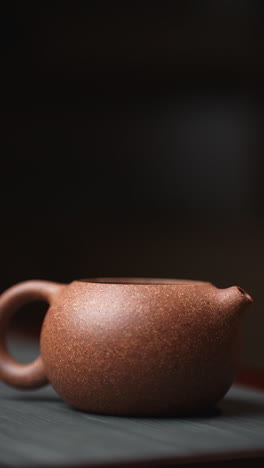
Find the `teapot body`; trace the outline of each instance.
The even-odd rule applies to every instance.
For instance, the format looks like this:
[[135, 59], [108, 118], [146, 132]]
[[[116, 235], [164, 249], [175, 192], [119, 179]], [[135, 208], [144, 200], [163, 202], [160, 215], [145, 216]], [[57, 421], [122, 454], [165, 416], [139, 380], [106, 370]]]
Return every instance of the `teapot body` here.
[[232, 383], [237, 367], [239, 351], [241, 315], [235, 301], [229, 301], [229, 295], [219, 295], [219, 290], [210, 283], [182, 281], [145, 283], [135, 281], [129, 283], [119, 282], [75, 281], [61, 289], [47, 312], [42, 328], [40, 348], [46, 375], [49, 381], [61, 397], [72, 406], [89, 412], [119, 415], [156, 415], [172, 413], [180, 414], [202, 409], [213, 405], [224, 396]]

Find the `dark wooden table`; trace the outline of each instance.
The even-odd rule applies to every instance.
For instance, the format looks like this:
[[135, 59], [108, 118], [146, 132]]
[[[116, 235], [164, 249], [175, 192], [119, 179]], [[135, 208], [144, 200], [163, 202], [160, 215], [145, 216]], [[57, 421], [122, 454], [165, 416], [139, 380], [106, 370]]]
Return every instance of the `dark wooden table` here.
[[[0, 383], [0, 467], [37, 466], [57, 467], [88, 466], [178, 466], [195, 463], [199, 467], [206, 462], [208, 466], [264, 466], [264, 391], [252, 389], [244, 386], [234, 385], [217, 409], [209, 413], [194, 417], [176, 418], [125, 418], [88, 414], [77, 411], [66, 405], [49, 386], [36, 391], [19, 391], [8, 387]], [[22, 362], [30, 359], [36, 353], [35, 346], [17, 342], [12, 348], [13, 352]], [[240, 382], [249, 378], [249, 373], [239, 375]]]

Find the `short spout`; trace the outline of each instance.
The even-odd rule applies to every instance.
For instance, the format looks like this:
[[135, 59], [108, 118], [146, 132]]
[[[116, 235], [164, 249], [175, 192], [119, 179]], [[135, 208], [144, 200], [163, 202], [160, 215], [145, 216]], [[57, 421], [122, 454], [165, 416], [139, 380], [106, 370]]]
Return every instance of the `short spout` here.
[[254, 302], [251, 296], [244, 290], [240, 287], [236, 286], [233, 286], [228, 288], [220, 290], [219, 299], [222, 307], [232, 314], [232, 312], [236, 312], [243, 311], [245, 307], [249, 305]]
[[242, 303], [246, 304], [250, 304], [254, 302], [252, 298], [245, 290], [238, 286], [233, 286], [235, 287], [231, 287], [231, 289], [236, 289], [236, 290], [240, 295], [240, 299]]

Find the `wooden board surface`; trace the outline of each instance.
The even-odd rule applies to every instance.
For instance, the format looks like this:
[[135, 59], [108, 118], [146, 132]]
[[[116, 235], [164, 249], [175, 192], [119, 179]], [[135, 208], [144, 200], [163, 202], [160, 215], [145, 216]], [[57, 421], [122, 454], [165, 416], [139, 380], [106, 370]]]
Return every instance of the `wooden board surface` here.
[[[242, 387], [234, 386], [219, 406], [218, 410], [200, 416], [180, 418], [126, 418], [103, 416], [82, 413], [71, 408], [62, 401], [50, 386], [36, 391], [19, 391], [8, 387], [0, 383], [0, 466], [79, 466], [110, 465], [128, 462], [132, 464], [162, 462], [162, 465], [192, 461], [228, 459], [239, 457], [264, 456], [264, 392], [251, 390]], [[30, 347], [24, 348], [17, 345], [15, 354], [25, 361], [30, 357], [33, 351]]]

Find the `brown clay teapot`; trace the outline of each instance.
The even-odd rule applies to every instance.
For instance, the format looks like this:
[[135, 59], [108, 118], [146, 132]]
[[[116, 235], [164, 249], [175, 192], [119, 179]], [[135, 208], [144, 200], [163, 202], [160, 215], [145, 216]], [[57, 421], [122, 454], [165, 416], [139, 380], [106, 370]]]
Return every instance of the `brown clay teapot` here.
[[[225, 289], [219, 289], [207, 282], [182, 280], [169, 280], [130, 278], [102, 278], [76, 281], [66, 285], [43, 281], [29, 281], [15, 285], [2, 294], [0, 301], [0, 377], [4, 382], [19, 388], [36, 388], [50, 382], [61, 397], [75, 407], [89, 412], [119, 415], [157, 415], [169, 413], [184, 413], [201, 409], [213, 405], [224, 396], [231, 385], [236, 371], [239, 353], [241, 320], [244, 310], [253, 300], [244, 290], [236, 286]], [[13, 313], [23, 304], [43, 299], [51, 304], [43, 323], [41, 334], [41, 356], [31, 364], [23, 365], [13, 360], [8, 353], [5, 341], [8, 322]]]

